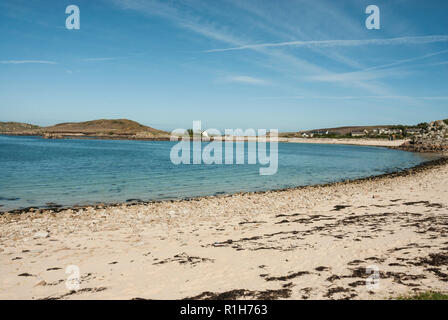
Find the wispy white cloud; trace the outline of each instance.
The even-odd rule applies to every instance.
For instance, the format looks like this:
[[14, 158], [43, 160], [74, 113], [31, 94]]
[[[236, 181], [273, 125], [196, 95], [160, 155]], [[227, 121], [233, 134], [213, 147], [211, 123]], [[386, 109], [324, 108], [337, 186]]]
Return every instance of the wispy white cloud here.
[[289, 46], [300, 47], [347, 47], [371, 45], [402, 45], [425, 44], [441, 42], [448, 42], [448, 35], [437, 35], [433, 36], [405, 37], [394, 38], [380, 39], [347, 40], [322, 40], [300, 41], [292, 41], [273, 43], [265, 43], [249, 45], [245, 45], [236, 47], [216, 49], [207, 50], [208, 53], [253, 49], [277, 47], [285, 47]]
[[270, 84], [270, 82], [266, 80], [259, 78], [248, 76], [238, 75], [240, 76], [229, 76], [225, 78], [218, 81], [218, 82], [233, 83], [238, 83], [252, 85], [266, 85]]
[[[168, 20], [180, 27], [203, 36], [209, 39], [220, 41], [229, 45], [236, 46], [241, 46], [250, 41], [240, 35], [241, 33], [237, 34], [233, 33], [226, 27], [221, 26], [214, 22], [198, 16], [192, 13], [193, 9], [197, 10], [203, 4], [195, 2], [193, 6], [181, 9], [168, 2], [153, 0], [110, 0], [118, 6], [127, 10], [132, 10], [152, 16], [158, 16]], [[298, 69], [310, 72], [323, 72], [325, 70], [300, 58], [289, 55], [279, 51], [271, 50], [268, 51], [263, 48], [256, 49], [256, 51], [269, 57], [291, 64]], [[177, 5], [181, 4], [180, 1]], [[181, 3], [184, 5], [187, 3]]]
[[50, 64], [55, 65], [53, 64], [58, 64], [57, 62], [44, 60], [2, 60], [1, 62], [0, 60], [0, 64]]
[[[396, 61], [392, 63], [382, 65], [364, 69], [363, 71], [373, 70], [382, 69], [390, 67], [408, 63], [426, 59], [429, 58], [439, 55], [443, 54], [448, 53], [448, 50], [445, 50], [441, 51], [435, 52], [421, 56]], [[437, 63], [436, 65], [440, 64], [441, 63]]]
[[387, 100], [394, 99], [407, 99], [430, 100], [448, 100], [448, 96], [424, 96], [420, 97], [416, 96], [396, 95], [363, 95], [361, 96], [294, 96], [272, 97], [266, 97], [254, 98], [257, 100], [354, 100], [377, 99], [383, 99]]
[[126, 57], [99, 57], [97, 58], [87, 58], [83, 59], [83, 61], [88, 62], [95, 62], [106, 61], [110, 61], [117, 60], [126, 59]]
[[[400, 77], [405, 76], [411, 73], [410, 69], [396, 68], [396, 66], [414, 62], [426, 59], [443, 54], [448, 53], [448, 50], [443, 50], [416, 57], [401, 60], [386, 64], [363, 69], [359, 71], [342, 73], [335, 73], [319, 74], [306, 77], [306, 79], [314, 81], [333, 82], [343, 82], [364, 81], [382, 78]], [[435, 65], [440, 65], [440, 63], [436, 63]]]
[[197, 9], [204, 4], [193, 2], [190, 7], [187, 2], [182, 2], [174, 3], [166, 1], [152, 0], [109, 0], [116, 5], [126, 10], [133, 10], [147, 15], [160, 17], [166, 19], [183, 28], [199, 34], [205, 37], [238, 46], [243, 45], [246, 41], [242, 41], [228, 32], [225, 31], [212, 21], [191, 13]]
[[448, 100], [448, 96], [435, 96], [431, 97], [421, 97], [422, 99], [427, 100]]

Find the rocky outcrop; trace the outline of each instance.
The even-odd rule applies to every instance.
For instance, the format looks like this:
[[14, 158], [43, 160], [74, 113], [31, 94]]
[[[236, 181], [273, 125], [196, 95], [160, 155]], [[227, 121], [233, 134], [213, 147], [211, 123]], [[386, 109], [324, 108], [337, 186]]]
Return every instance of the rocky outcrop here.
[[34, 125], [25, 123], [13, 122], [0, 122], [0, 134], [24, 135], [39, 135], [41, 132], [41, 127]]
[[162, 134], [164, 133], [153, 132], [143, 131], [141, 132], [137, 132], [135, 135], [131, 136], [135, 139], [148, 139], [161, 138], [165, 138], [169, 139], [170, 138], [170, 134], [168, 133]]
[[138, 133], [143, 133], [156, 135], [163, 134], [167, 134], [167, 132], [149, 127], [128, 119], [102, 119], [83, 122], [78, 122], [62, 123], [52, 126], [44, 128], [44, 132], [48, 133], [61, 134], [65, 135], [70, 134], [82, 134], [88, 136], [132, 136]]
[[428, 125], [423, 131], [423, 132], [413, 137], [413, 139], [401, 145], [398, 149], [409, 151], [418, 152], [448, 152], [448, 120], [440, 120], [429, 123]]

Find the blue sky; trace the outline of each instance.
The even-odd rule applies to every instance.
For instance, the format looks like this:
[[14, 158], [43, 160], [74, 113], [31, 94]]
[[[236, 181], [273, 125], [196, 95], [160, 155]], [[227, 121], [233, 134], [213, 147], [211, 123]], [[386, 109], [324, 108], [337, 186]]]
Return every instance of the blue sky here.
[[[204, 128], [277, 128], [284, 131], [346, 125], [367, 125], [422, 122], [448, 117], [448, 2], [444, 0], [347, 0], [343, 1], [269, 0], [81, 0], [59, 1], [2, 0], [0, 7], [0, 121], [22, 121], [44, 125], [68, 121], [81, 121], [102, 118], [127, 118], [161, 129], [190, 128], [193, 120], [202, 120]], [[65, 25], [65, 8], [72, 3], [80, 7], [81, 30], [66, 30]], [[365, 8], [371, 4], [377, 5], [381, 11], [381, 30], [367, 30]]]

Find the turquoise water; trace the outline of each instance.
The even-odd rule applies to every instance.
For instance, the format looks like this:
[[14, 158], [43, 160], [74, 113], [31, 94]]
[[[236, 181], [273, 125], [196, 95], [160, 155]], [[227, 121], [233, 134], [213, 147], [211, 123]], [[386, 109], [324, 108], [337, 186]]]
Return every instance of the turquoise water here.
[[102, 202], [108, 203], [123, 202], [131, 199], [150, 200], [171, 199], [245, 191], [257, 191], [332, 182], [341, 180], [358, 178], [385, 173], [411, 167], [429, 159], [427, 156], [382, 148], [334, 145], [279, 143], [278, 161], [279, 165], [277, 174], [270, 176], [259, 176], [260, 165], [173, 165], [170, 160], [170, 151], [175, 142], [155, 141], [69, 140], [47, 140], [36, 137], [22, 137], [0, 136], [0, 211], [29, 207], [40, 207], [55, 204], [64, 206], [92, 204]]

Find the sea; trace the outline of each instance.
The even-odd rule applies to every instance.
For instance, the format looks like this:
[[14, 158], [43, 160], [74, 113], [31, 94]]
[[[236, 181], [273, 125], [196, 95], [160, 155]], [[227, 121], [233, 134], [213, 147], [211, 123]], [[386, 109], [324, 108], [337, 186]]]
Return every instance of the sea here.
[[[29, 136], [2, 136], [0, 138], [0, 212], [29, 208], [80, 206], [104, 203], [108, 204], [141, 201], [180, 199], [202, 196], [269, 190], [328, 183], [383, 174], [401, 170], [412, 167], [434, 158], [434, 156], [376, 147], [315, 144], [278, 143], [278, 169], [275, 175], [260, 175], [261, 164], [248, 164], [248, 147], [244, 148], [246, 164], [184, 164], [174, 165], [170, 158], [170, 152], [177, 142], [163, 141], [72, 139], [50, 140]], [[238, 150], [235, 146], [234, 153], [235, 160], [238, 155]]]

